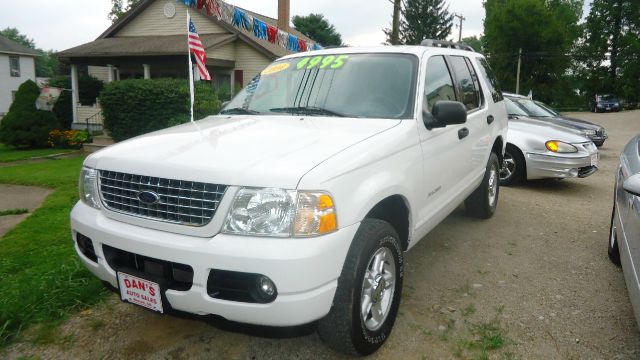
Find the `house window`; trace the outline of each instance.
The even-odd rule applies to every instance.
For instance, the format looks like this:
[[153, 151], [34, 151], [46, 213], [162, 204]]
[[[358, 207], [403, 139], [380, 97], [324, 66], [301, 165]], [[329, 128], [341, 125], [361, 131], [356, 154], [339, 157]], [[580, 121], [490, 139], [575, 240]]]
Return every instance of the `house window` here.
[[20, 58], [17, 56], [10, 56], [9, 59], [10, 69], [10, 73], [11, 77], [20, 77]]

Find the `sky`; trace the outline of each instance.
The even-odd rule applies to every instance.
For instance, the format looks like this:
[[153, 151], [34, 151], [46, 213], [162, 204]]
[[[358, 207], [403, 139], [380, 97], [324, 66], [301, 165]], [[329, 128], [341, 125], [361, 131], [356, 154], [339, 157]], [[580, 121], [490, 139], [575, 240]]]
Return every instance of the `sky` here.
[[[0, 29], [15, 27], [22, 33], [35, 40], [36, 46], [43, 49], [63, 50], [92, 41], [110, 26], [110, 22], [107, 17], [111, 7], [111, 0], [40, 0], [20, 1], [0, 0], [4, 5], [0, 14]], [[378, 45], [386, 41], [382, 29], [390, 26], [393, 6], [389, 0], [291, 0], [291, 15], [307, 15], [311, 13], [322, 13], [343, 37], [343, 42], [353, 46]], [[483, 28], [484, 11], [481, 0], [448, 0], [449, 11], [460, 14], [466, 18], [463, 24], [462, 37], [481, 35]], [[229, 0], [226, 2], [272, 17], [277, 17], [277, 0]], [[459, 28], [453, 26], [451, 38], [457, 38]]]

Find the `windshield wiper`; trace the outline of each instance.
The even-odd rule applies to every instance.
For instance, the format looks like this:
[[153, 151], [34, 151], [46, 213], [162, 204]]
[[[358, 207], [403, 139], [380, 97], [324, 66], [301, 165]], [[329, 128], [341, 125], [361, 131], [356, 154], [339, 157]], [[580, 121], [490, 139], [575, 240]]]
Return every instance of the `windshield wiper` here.
[[221, 111], [220, 114], [247, 114], [251, 115], [260, 114], [260, 112], [243, 108], [238, 107], [236, 108], [226, 109]]
[[323, 108], [319, 107], [305, 106], [298, 107], [291, 107], [273, 108], [268, 110], [271, 112], [294, 113], [298, 114], [315, 115], [325, 115], [337, 117], [346, 117], [346, 115], [330, 110]]

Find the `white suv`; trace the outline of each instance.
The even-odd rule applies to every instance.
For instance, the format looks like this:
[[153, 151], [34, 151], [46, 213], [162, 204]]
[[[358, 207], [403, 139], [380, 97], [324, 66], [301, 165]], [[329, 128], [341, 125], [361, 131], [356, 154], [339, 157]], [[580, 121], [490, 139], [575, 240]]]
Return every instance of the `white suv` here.
[[216, 116], [127, 140], [87, 157], [80, 177], [80, 200], [71, 213], [73, 237], [80, 259], [99, 278], [119, 290], [122, 299], [160, 313], [176, 310], [202, 315], [215, 314], [236, 322], [273, 326], [294, 326], [318, 321], [320, 338], [341, 352], [367, 354], [379, 348], [391, 332], [399, 306], [403, 280], [404, 254], [464, 201], [471, 216], [491, 218], [498, 202], [499, 173], [507, 127], [507, 116], [501, 93], [484, 57], [470, 50], [438, 46], [429, 40], [421, 46], [332, 49], [283, 57], [264, 70]]

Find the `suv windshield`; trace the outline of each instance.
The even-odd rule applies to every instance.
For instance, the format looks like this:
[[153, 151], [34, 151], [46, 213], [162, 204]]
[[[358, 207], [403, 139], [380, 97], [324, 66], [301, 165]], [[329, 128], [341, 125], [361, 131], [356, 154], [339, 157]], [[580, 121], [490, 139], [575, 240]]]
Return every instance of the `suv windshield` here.
[[275, 62], [257, 76], [222, 110], [220, 114], [258, 114], [273, 115], [284, 114], [370, 118], [384, 118], [405, 119], [413, 116], [415, 85], [418, 59], [415, 55], [401, 54], [338, 54], [298, 57]]
[[536, 117], [552, 117], [555, 116], [544, 108], [535, 103], [533, 100], [521, 98], [511, 98], [511, 100], [519, 106], [523, 110], [527, 113], [527, 116]]

